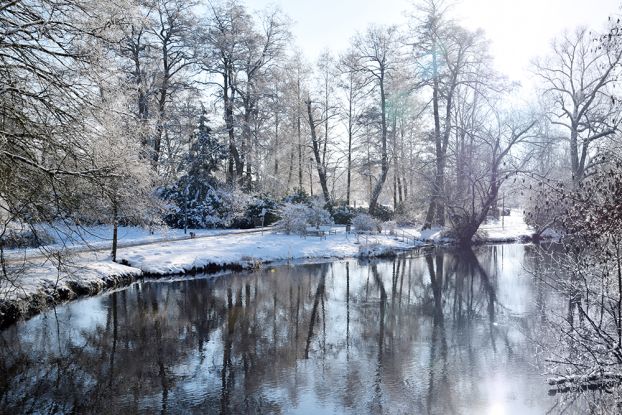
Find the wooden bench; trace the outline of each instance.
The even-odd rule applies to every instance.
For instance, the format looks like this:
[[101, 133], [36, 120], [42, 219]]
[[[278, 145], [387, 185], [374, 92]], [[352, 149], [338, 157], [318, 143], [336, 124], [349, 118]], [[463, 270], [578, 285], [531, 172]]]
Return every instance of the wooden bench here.
[[321, 238], [326, 239], [326, 234], [325, 230], [318, 228], [312, 227], [310, 227], [305, 229], [305, 237], [308, 236], [317, 236]]

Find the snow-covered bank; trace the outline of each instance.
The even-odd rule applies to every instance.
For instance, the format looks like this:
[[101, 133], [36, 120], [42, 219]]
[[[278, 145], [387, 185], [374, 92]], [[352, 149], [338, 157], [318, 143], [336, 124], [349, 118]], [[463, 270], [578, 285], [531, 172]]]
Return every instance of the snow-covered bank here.
[[511, 209], [510, 215], [494, 220], [490, 220], [482, 224], [479, 230], [482, 236], [483, 242], [488, 243], [513, 242], [518, 241], [526, 241], [531, 240], [534, 230], [525, 223], [523, 212], [521, 209]]
[[[71, 257], [62, 259], [60, 268], [57, 260], [39, 255], [26, 255], [24, 262], [17, 260], [19, 252], [11, 252], [9, 266], [13, 268], [10, 273], [18, 276], [14, 283], [3, 279], [0, 283], [0, 326], [37, 313], [47, 307], [84, 295], [94, 295], [106, 289], [127, 285], [143, 276], [159, 276], [206, 271], [253, 268], [263, 263], [280, 261], [356, 257], [371, 257], [393, 255], [397, 252], [433, 244], [444, 245], [453, 243], [444, 230], [439, 228], [424, 231], [402, 228], [395, 230], [394, 235], [385, 234], [362, 235], [346, 234], [345, 227], [334, 227], [335, 233], [322, 238], [315, 236], [302, 237], [269, 231], [252, 233], [241, 231], [206, 231], [203, 236], [191, 239], [154, 242], [152, 234], [126, 236], [122, 241], [118, 254], [119, 263], [112, 262], [107, 251], [85, 252], [76, 249]], [[483, 241], [493, 243], [526, 240], [533, 232], [524, 222], [520, 211], [513, 211], [505, 220], [488, 223], [482, 226]]]
[[108, 255], [93, 252], [74, 256], [61, 258], [60, 267], [57, 258], [45, 258], [27, 259], [21, 263], [14, 262], [7, 265], [10, 275], [14, 276], [13, 280], [0, 279], [0, 328], [17, 320], [35, 315], [45, 309], [55, 305], [81, 296], [94, 295], [104, 290], [128, 285], [143, 274], [141, 270], [112, 262]]
[[[525, 221], [522, 209], [511, 209], [510, 215], [497, 219], [489, 219], [480, 226], [475, 243], [493, 243], [526, 242], [531, 241], [534, 233], [534, 229], [527, 225]], [[450, 237], [450, 232], [449, 228], [441, 228], [437, 227], [423, 231], [416, 229], [398, 229], [397, 233], [404, 231], [411, 237], [421, 241], [438, 245], [450, 245], [457, 242]]]
[[119, 264], [112, 262], [108, 253], [103, 251], [78, 253], [61, 260], [60, 268], [57, 260], [39, 256], [19, 261], [10, 261], [11, 273], [18, 276], [14, 282], [3, 280], [0, 284], [0, 328], [22, 318], [27, 318], [51, 306], [85, 295], [94, 295], [104, 290], [128, 285], [142, 276], [160, 276], [227, 269], [249, 269], [268, 262], [307, 259], [384, 256], [423, 245], [423, 243], [389, 235], [374, 235], [358, 236], [345, 233], [345, 228], [339, 228], [336, 233], [322, 238], [315, 236], [302, 237], [295, 235], [275, 234], [268, 230], [263, 233], [245, 233], [237, 232], [210, 237], [164, 242], [153, 242], [140, 246], [120, 248], [118, 255]]
[[397, 236], [387, 235], [360, 235], [346, 234], [344, 228], [339, 228], [336, 234], [328, 235], [324, 238], [309, 236], [305, 238], [295, 235], [276, 234], [268, 231], [263, 234], [225, 235], [217, 238], [208, 238], [158, 244], [159, 249], [155, 249], [151, 246], [143, 246], [121, 249], [118, 255], [120, 261], [151, 275], [160, 275], [184, 273], [211, 268], [239, 266], [246, 269], [260, 263], [298, 259], [321, 258], [337, 258], [384, 255], [421, 246], [422, 242], [404, 239]]

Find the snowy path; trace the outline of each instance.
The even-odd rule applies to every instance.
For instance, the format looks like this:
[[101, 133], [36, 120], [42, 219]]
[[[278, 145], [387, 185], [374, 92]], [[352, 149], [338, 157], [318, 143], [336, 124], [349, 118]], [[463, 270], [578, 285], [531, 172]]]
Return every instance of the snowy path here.
[[[61, 243], [26, 250], [20, 249], [9, 250], [5, 251], [5, 256], [9, 263], [17, 263], [21, 262], [47, 258], [50, 254], [56, 251], [61, 251], [73, 254], [96, 252], [103, 253], [110, 253], [112, 240], [97, 236], [97, 239], [86, 240], [81, 244], [75, 239]], [[245, 230], [241, 229], [189, 230], [188, 234], [179, 233], [184, 231], [175, 229], [170, 231], [161, 232], [154, 234], [146, 233], [139, 236], [126, 237], [120, 232], [119, 239], [118, 249], [132, 247], [153, 245], [165, 242], [172, 242], [205, 238], [210, 238], [227, 235], [236, 234], [249, 234], [262, 232], [262, 229], [251, 229]], [[194, 238], [190, 237], [190, 232], [195, 234]], [[269, 226], [263, 231], [270, 231]]]

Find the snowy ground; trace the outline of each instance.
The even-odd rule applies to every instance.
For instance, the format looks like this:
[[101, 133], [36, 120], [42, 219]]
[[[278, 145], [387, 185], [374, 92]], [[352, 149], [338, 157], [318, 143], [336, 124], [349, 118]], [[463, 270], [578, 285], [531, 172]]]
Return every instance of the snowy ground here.
[[[54, 239], [55, 243], [45, 247], [45, 251], [64, 251], [79, 252], [103, 249], [107, 249], [111, 247], [113, 231], [111, 225], [80, 227], [66, 226], [62, 224], [57, 224], [53, 226], [43, 226], [42, 229]], [[198, 237], [219, 235], [227, 233], [247, 232], [247, 230], [215, 229], [188, 229], [186, 234], [183, 229], [159, 228], [148, 229], [139, 227], [131, 227], [119, 226], [118, 231], [119, 247], [123, 247], [156, 242], [189, 239], [192, 232]], [[7, 251], [6, 254], [10, 257], [20, 257], [25, 254], [30, 256], [40, 254], [41, 250], [37, 247], [25, 251], [21, 249]]]
[[480, 228], [480, 231], [484, 234], [485, 242], [508, 242], [526, 240], [534, 233], [534, 230], [525, 223], [522, 209], [511, 209], [509, 216], [505, 216], [497, 220], [491, 220], [483, 224]]
[[[510, 215], [496, 220], [489, 220], [480, 225], [479, 232], [484, 243], [516, 242], [528, 240], [535, 231], [525, 223], [522, 209], [511, 209]], [[400, 228], [395, 231], [399, 236], [403, 233], [410, 238], [414, 238], [424, 242], [436, 244], [450, 244], [454, 242], [446, 236], [448, 230], [444, 228], [436, 227], [422, 231], [416, 228]]]
[[314, 236], [303, 237], [296, 235], [286, 235], [269, 231], [263, 234], [225, 235], [215, 238], [206, 238], [159, 244], [157, 250], [150, 246], [142, 246], [120, 249], [119, 259], [150, 274], [165, 274], [180, 273], [213, 265], [238, 265], [247, 266], [262, 262], [283, 261], [294, 259], [319, 258], [339, 258], [361, 256], [375, 256], [385, 254], [391, 251], [408, 249], [417, 246], [421, 246], [422, 242], [389, 235], [362, 235], [358, 237], [352, 234], [348, 235], [343, 227], [335, 228], [338, 233], [321, 238]]

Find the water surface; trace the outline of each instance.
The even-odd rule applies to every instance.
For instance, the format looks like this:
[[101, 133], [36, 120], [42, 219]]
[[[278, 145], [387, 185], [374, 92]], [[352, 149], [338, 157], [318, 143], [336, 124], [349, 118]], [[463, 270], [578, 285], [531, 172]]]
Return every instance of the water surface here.
[[524, 269], [533, 264], [533, 247], [518, 245], [480, 247], [474, 252], [436, 251], [388, 260], [365, 262], [353, 260], [319, 264], [276, 267], [255, 272], [188, 279], [145, 281], [115, 292], [74, 302], [13, 326], [0, 334], [0, 413], [178, 413], [419, 414], [542, 414], [552, 406], [531, 339], [543, 335], [543, 323], [550, 292]]

